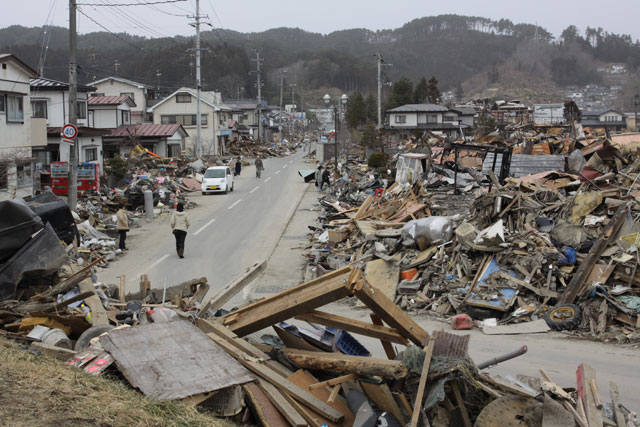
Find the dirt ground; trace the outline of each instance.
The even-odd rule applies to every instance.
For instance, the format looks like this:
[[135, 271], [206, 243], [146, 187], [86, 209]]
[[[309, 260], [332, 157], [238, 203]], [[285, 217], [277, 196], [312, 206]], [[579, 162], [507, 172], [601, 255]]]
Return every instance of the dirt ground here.
[[129, 426], [199, 426], [224, 427], [234, 425], [224, 420], [215, 418], [198, 412], [192, 408], [172, 402], [152, 402], [136, 391], [129, 388], [121, 381], [103, 376], [97, 377], [86, 374], [75, 368], [66, 366], [61, 362], [42, 355], [35, 356], [20, 348], [16, 343], [0, 339], [0, 419], [3, 426]]

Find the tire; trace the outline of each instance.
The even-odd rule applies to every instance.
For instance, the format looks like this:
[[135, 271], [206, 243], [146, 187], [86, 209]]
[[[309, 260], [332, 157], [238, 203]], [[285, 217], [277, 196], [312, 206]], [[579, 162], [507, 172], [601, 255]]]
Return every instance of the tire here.
[[115, 327], [111, 325], [103, 325], [99, 326], [95, 326], [91, 327], [82, 333], [78, 339], [75, 344], [74, 350], [77, 352], [89, 347], [90, 343], [90, 340], [100, 335], [105, 332], [112, 330]]
[[233, 192], [234, 190], [234, 185], [233, 183], [230, 191]]
[[207, 193], [203, 191], [202, 194], [202, 195], [206, 195]]
[[546, 322], [551, 329], [559, 331], [564, 330], [572, 330], [579, 326], [582, 319], [582, 313], [579, 306], [572, 304], [560, 304], [550, 308], [545, 314], [544, 318]]
[[223, 193], [223, 194], [227, 194], [228, 192], [228, 187], [226, 187]]

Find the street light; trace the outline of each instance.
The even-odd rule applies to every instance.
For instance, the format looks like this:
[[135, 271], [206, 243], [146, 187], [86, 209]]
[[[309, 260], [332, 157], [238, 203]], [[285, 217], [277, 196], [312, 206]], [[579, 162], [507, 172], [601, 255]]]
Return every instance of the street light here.
[[[331, 98], [329, 94], [325, 94], [323, 97], [323, 100], [326, 106], [332, 109], [334, 114], [334, 158], [335, 170], [337, 174], [338, 168], [338, 131], [339, 113], [338, 109], [335, 105], [331, 106]], [[345, 108], [348, 101], [348, 96], [344, 93], [340, 98], [340, 104]]]

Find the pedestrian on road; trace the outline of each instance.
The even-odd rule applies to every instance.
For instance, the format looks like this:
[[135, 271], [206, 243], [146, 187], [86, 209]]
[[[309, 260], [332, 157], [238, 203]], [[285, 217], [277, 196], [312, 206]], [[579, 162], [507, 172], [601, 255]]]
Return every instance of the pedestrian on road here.
[[126, 239], [126, 235], [129, 230], [128, 216], [127, 216], [124, 205], [121, 205], [119, 209], [116, 214], [117, 220], [117, 228], [119, 235], [119, 249], [123, 250], [127, 250], [125, 243]]
[[184, 245], [188, 229], [190, 225], [189, 217], [184, 211], [184, 207], [183, 203], [177, 203], [177, 211], [172, 214], [170, 223], [176, 240], [176, 248], [179, 258], [184, 258]]
[[329, 168], [326, 168], [322, 174], [322, 176], [321, 189], [324, 185], [325, 182], [327, 184], [327, 188], [330, 187], [330, 173]]
[[241, 162], [241, 158], [239, 155], [235, 163], [235, 176], [240, 176], [241, 172], [242, 163]]
[[315, 184], [317, 188], [317, 191], [320, 192], [322, 191], [322, 167], [320, 164], [317, 169], [315, 173]]
[[261, 173], [264, 168], [262, 159], [261, 159], [260, 155], [258, 155], [255, 161], [256, 175], [257, 179], [261, 177]]

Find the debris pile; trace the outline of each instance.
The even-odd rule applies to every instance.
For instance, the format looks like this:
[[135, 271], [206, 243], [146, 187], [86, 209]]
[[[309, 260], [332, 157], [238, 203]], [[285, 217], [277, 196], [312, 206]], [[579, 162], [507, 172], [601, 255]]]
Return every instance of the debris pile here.
[[295, 145], [288, 143], [274, 144], [261, 143], [250, 140], [243, 139], [241, 140], [233, 140], [227, 143], [226, 155], [250, 157], [254, 158], [259, 156], [263, 158], [274, 157], [283, 157], [288, 155], [295, 150]]

